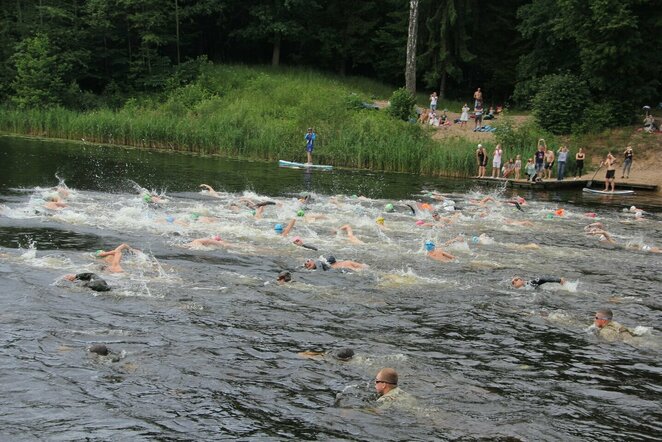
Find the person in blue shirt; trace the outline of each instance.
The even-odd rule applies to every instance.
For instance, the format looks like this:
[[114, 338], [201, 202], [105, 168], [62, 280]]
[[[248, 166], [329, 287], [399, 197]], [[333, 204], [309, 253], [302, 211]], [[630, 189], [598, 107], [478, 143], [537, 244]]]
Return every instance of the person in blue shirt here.
[[316, 138], [316, 134], [313, 129], [314, 128], [308, 128], [307, 132], [304, 137], [306, 141], [307, 163], [308, 164], [312, 164], [312, 154], [314, 147], [314, 142]]

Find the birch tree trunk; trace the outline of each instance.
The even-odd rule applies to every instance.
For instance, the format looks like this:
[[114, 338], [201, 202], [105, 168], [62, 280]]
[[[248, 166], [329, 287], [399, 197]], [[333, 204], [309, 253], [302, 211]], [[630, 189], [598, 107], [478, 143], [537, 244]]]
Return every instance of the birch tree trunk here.
[[418, 22], [419, 0], [410, 0], [410, 10], [407, 45], [406, 58], [406, 68], [405, 72], [406, 88], [412, 95], [416, 93], [416, 54], [417, 38]]

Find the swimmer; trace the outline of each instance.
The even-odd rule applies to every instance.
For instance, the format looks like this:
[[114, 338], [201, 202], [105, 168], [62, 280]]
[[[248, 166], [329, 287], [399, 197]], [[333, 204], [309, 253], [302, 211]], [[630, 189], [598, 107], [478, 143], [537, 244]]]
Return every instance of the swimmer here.
[[398, 403], [413, 402], [413, 397], [398, 387], [398, 373], [392, 368], [382, 368], [377, 374], [374, 381], [376, 390], [378, 397], [377, 401], [380, 407], [396, 405], [394, 404]]
[[60, 210], [67, 207], [67, 205], [57, 193], [53, 192], [43, 197], [44, 201], [46, 201], [43, 207], [49, 210]]
[[309, 359], [321, 360], [325, 359], [329, 355], [338, 360], [343, 362], [347, 362], [353, 358], [355, 354], [354, 350], [350, 348], [342, 348], [330, 352], [312, 351], [307, 351], [299, 352], [298, 356]]
[[149, 192], [147, 193], [142, 193], [141, 197], [145, 203], [150, 204], [158, 204], [166, 202], [168, 200], [156, 194]]
[[274, 228], [275, 233], [283, 237], [286, 237], [290, 232], [294, 226], [296, 222], [296, 218], [293, 218], [287, 225], [284, 229], [281, 223], [275, 225]]
[[626, 248], [634, 250], [636, 250], [653, 253], [662, 253], [662, 249], [656, 246], [649, 246], [645, 244], [635, 244], [631, 243], [626, 245]]
[[378, 217], [375, 221], [378, 228], [383, 231], [389, 230], [385, 225], [385, 219], [382, 217]]
[[318, 248], [311, 245], [305, 244], [302, 239], [298, 236], [294, 237], [292, 242], [296, 245], [304, 248], [317, 251], [319, 249]]
[[361, 271], [369, 267], [365, 264], [349, 260], [338, 261], [332, 256], [326, 257], [326, 263], [322, 261], [316, 261], [311, 259], [307, 259], [304, 264], [304, 267], [309, 270], [314, 270], [318, 269], [326, 271], [330, 268], [333, 269], [346, 269], [358, 271]]
[[348, 241], [354, 244], [364, 244], [364, 242], [359, 239], [353, 234], [353, 230], [349, 224], [346, 224], [342, 226], [337, 229], [346, 231]]
[[120, 264], [124, 250], [133, 251], [137, 251], [125, 243], [123, 243], [111, 251], [107, 251], [99, 250], [95, 253], [96, 257], [103, 258], [109, 264], [103, 269], [113, 273], [120, 273], [124, 271]]
[[198, 186], [206, 190], [209, 195], [216, 198], [220, 198], [220, 195], [209, 185], [205, 184], [201, 184]]
[[601, 241], [608, 242], [613, 244], [617, 243], [616, 242], [612, 237], [610, 233], [602, 229], [596, 228], [586, 231], [587, 236], [588, 235], [594, 235], [599, 236], [599, 240]]
[[291, 281], [291, 273], [288, 271], [284, 271], [280, 272], [277, 278], [277, 283], [282, 285]]
[[435, 260], [442, 262], [449, 262], [455, 259], [456, 257], [440, 249], [437, 249], [435, 244], [431, 241], [426, 241], [425, 248], [427, 252], [427, 256]]
[[601, 309], [596, 312], [594, 323], [597, 329], [597, 335], [604, 340], [611, 342], [619, 340], [624, 341], [630, 340], [633, 336], [633, 334], [628, 328], [613, 320], [613, 312], [609, 309]]
[[94, 291], [104, 292], [105, 291], [110, 291], [111, 287], [100, 277], [94, 273], [88, 273], [70, 274], [64, 275], [63, 278], [69, 281], [74, 282], [79, 281], [83, 281], [82, 286], [89, 288]]
[[214, 236], [209, 238], [201, 238], [195, 239], [188, 243], [183, 246], [185, 247], [220, 247], [224, 248], [233, 247], [232, 245], [222, 240], [218, 234]]
[[566, 281], [564, 278], [547, 277], [537, 278], [533, 280], [527, 281], [520, 277], [516, 275], [511, 281], [511, 285], [515, 288], [530, 288], [537, 289], [542, 285], [546, 283], [559, 283], [560, 285], [564, 285]]

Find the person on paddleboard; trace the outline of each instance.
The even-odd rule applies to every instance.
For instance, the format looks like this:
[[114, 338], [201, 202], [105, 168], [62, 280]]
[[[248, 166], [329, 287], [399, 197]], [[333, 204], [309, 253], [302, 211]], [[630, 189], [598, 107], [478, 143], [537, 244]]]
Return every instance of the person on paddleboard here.
[[311, 165], [312, 163], [312, 154], [314, 147], [314, 143], [316, 138], [316, 134], [313, 128], [308, 128], [307, 132], [304, 137], [306, 141], [307, 163], [307, 164]]

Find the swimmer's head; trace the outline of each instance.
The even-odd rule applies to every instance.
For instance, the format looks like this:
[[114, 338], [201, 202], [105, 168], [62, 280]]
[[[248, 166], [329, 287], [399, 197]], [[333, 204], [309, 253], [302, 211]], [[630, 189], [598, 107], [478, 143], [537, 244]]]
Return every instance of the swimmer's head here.
[[355, 354], [355, 352], [350, 348], [343, 348], [333, 352], [333, 356], [338, 359], [342, 361], [347, 361], [351, 359]]
[[395, 210], [394, 205], [391, 203], [389, 203], [385, 205], [385, 211], [388, 212], [394, 212]]
[[221, 236], [219, 235], [215, 235], [211, 237], [213, 238], [212, 239], [216, 241], [221, 241]]
[[274, 231], [279, 234], [283, 232], [284, 228], [283, 228], [282, 224], [279, 223], [274, 226]]
[[427, 240], [425, 243], [425, 247], [426, 251], [430, 252], [434, 250], [436, 248], [435, 244], [431, 240]]
[[94, 252], [94, 254], [96, 257], [100, 257], [100, 256], [103, 252], [103, 250], [99, 249]]
[[554, 217], [554, 215], [550, 213], [551, 214], [547, 214], [546, 216], [546, 219], [553, 219]]
[[595, 218], [597, 215], [597, 214], [593, 212], [590, 212], [583, 214], [587, 217]]
[[283, 271], [281, 272], [280, 272], [277, 278], [277, 281], [282, 282], [290, 282], [291, 280], [291, 273], [288, 271]]
[[474, 244], [477, 244], [479, 242], [480, 238], [477, 236], [472, 236], [471, 242]]
[[629, 210], [631, 212], [635, 212], [637, 210], [636, 205], [635, 207], [634, 205], [630, 207]]
[[523, 287], [526, 283], [523, 279], [523, 278], [516, 276], [518, 277], [514, 277], [511, 281], [511, 285], [515, 288], [519, 288]]
[[251, 210], [251, 215], [254, 216], [256, 215], [256, 210], [254, 209]]
[[292, 241], [295, 244], [303, 243], [302, 239], [299, 236], [295, 236]]
[[643, 218], [643, 211], [639, 210], [635, 211], [634, 216], [635, 214], [635, 218]]
[[165, 220], [169, 223], [173, 223], [175, 221], [175, 217], [171, 215], [167, 215], [169, 216], [166, 216]]
[[422, 225], [426, 223], [422, 220], [417, 220], [416, 223], [417, 226], [421, 226]]
[[311, 270], [316, 269], [316, 265], [315, 261], [311, 259], [307, 259], [304, 263], [304, 267]]
[[439, 220], [440, 216], [440, 215], [437, 211], [433, 211], [431, 215], [434, 220]]
[[199, 220], [200, 214], [196, 212], [192, 212], [190, 215], [191, 219], [195, 221]]
[[385, 221], [386, 220], [382, 217], [378, 217], [376, 220], [376, 223], [382, 225], [384, 225]]
[[305, 213], [304, 210], [301, 209], [297, 211], [297, 216], [302, 217], [306, 214]]
[[148, 194], [144, 194], [143, 196], [143, 200], [147, 203], [151, 203], [152, 201], [152, 196]]

